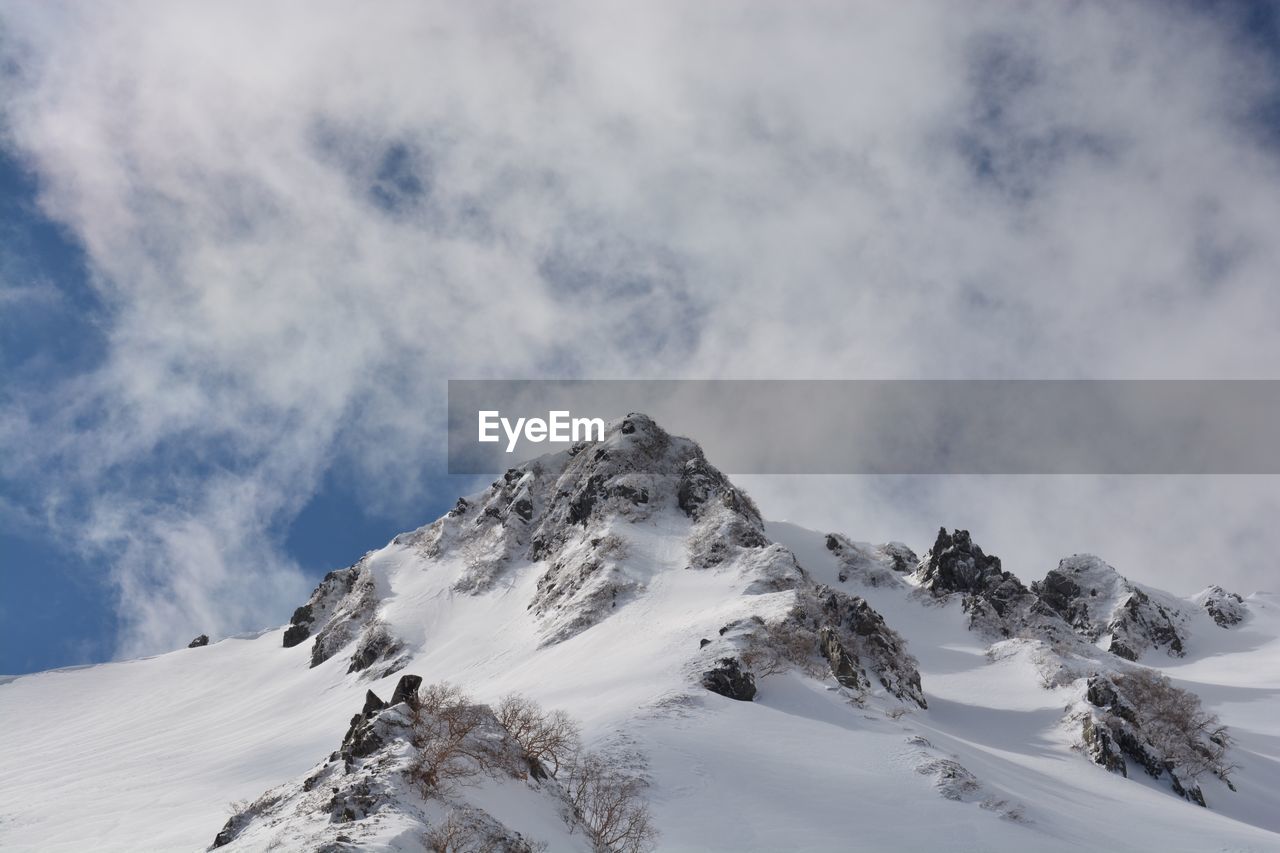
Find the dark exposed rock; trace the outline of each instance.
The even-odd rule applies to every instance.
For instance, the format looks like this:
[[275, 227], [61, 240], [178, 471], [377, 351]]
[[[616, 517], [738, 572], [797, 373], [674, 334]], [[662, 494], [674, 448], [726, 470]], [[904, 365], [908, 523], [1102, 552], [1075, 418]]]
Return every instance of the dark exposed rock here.
[[988, 595], [994, 590], [1007, 587], [1009, 591], [1027, 591], [1013, 575], [1002, 570], [1000, 559], [993, 555], [987, 555], [972, 541], [968, 531], [958, 529], [949, 535], [945, 528], [940, 528], [926, 565], [920, 571], [921, 584], [931, 591], [941, 593], [958, 592]]
[[1096, 557], [1084, 554], [1066, 558], [1041, 581], [1032, 584], [1031, 589], [1039, 597], [1039, 605], [1044, 611], [1056, 614], [1076, 633], [1091, 643], [1109, 635], [1108, 651], [1124, 659], [1136, 661], [1150, 648], [1164, 648], [1171, 656], [1180, 657], [1185, 653], [1185, 636], [1188, 620], [1179, 603], [1159, 593], [1147, 591], [1124, 578], [1112, 567]]
[[916, 573], [920, 585], [937, 596], [960, 594], [963, 609], [969, 616], [970, 628], [990, 636], [1033, 638], [1054, 646], [1079, 642], [1061, 611], [1071, 612], [1072, 591], [1076, 586], [1073, 579], [1055, 576], [1029, 590], [1014, 574], [1004, 570], [998, 557], [986, 554], [972, 540], [967, 530], [955, 530], [951, 535], [941, 528], [934, 545]]
[[1193, 783], [1185, 786], [1175, 774], [1170, 775], [1171, 788], [1174, 793], [1202, 807], [1207, 807], [1203, 792], [1199, 785]]
[[283, 637], [283, 647], [290, 648], [300, 644], [310, 636], [311, 630], [311, 624], [313, 620], [310, 605], [302, 605], [296, 609], [291, 619], [291, 625], [287, 628]]
[[366, 695], [365, 703], [361, 713], [354, 715], [339, 750], [339, 754], [348, 768], [356, 759], [366, 757], [384, 745], [383, 739], [377, 732], [373, 724], [380, 713], [388, 707], [371, 689]]
[[366, 718], [371, 718], [381, 711], [388, 707], [388, 704], [382, 701], [371, 689], [366, 692], [365, 704], [361, 713]]
[[400, 678], [394, 690], [390, 704], [394, 705], [403, 702], [415, 707], [418, 700], [418, 692], [423, 679], [419, 676], [406, 674]]
[[699, 647], [704, 648], [711, 643], [711, 639], [703, 638], [700, 640]]
[[[296, 609], [291, 618], [291, 625], [284, 633], [283, 646], [287, 648], [295, 646], [309, 638], [317, 625], [323, 625], [352, 591], [360, 575], [361, 563], [346, 568], [329, 572], [316, 587], [308, 601]], [[327, 654], [317, 656], [317, 650], [313, 648], [312, 661], [313, 666], [327, 658]]]
[[1042, 582], [1032, 583], [1032, 588], [1046, 605], [1074, 627], [1079, 627], [1088, 620], [1088, 611], [1078, 606], [1084, 592], [1079, 585], [1065, 573], [1059, 570], [1051, 570]]
[[1118, 695], [1113, 684], [1109, 679], [1096, 676], [1090, 678], [1087, 684], [1086, 698], [1092, 704], [1098, 707], [1109, 708], [1118, 701]]
[[348, 673], [366, 670], [376, 662], [391, 657], [403, 647], [384, 626], [379, 625], [365, 633], [352, 656], [348, 669]]
[[581, 486], [571, 499], [569, 503], [567, 516], [570, 523], [585, 526], [592, 513], [605, 478], [598, 474], [587, 479], [586, 483]]
[[874, 672], [883, 687], [893, 695], [901, 699], [914, 702], [922, 708], [927, 708], [915, 659], [907, 652], [905, 640], [887, 625], [883, 617], [862, 598], [824, 587], [820, 589], [821, 618], [825, 623], [819, 634], [820, 649], [831, 666], [833, 674], [842, 685], [856, 689], [863, 689], [867, 686], [866, 671]]
[[202, 634], [191, 640], [187, 648], [194, 648], [207, 646], [209, 642], [209, 636]]
[[1003, 570], [999, 557], [985, 554], [972, 540], [967, 530], [955, 530], [951, 535], [941, 528], [926, 562], [918, 571], [921, 586], [937, 595], [960, 593], [964, 595], [964, 608], [971, 616], [971, 625], [994, 631], [1009, 637], [1015, 632], [1017, 620], [1035, 605], [1035, 598], [1016, 576]]
[[306, 640], [310, 635], [310, 626], [305, 625], [290, 625], [286, 630], [283, 637], [283, 648], [290, 648], [300, 644]]
[[1099, 711], [1085, 716], [1082, 725], [1082, 739], [1086, 753], [1091, 760], [1111, 771], [1127, 776], [1126, 759], [1135, 763], [1152, 779], [1167, 776], [1174, 793], [1202, 806], [1206, 805], [1201, 787], [1195, 782], [1194, 773], [1189, 773], [1161, 751], [1145, 727], [1145, 721], [1153, 712], [1136, 706], [1124, 695], [1123, 678], [1100, 673], [1090, 677], [1087, 683], [1086, 700]]
[[1095, 720], [1094, 716], [1085, 716], [1082, 726], [1082, 739], [1086, 753], [1092, 761], [1110, 771], [1127, 777], [1127, 768], [1124, 756], [1118, 744], [1116, 744], [1107, 726]]
[[737, 658], [728, 657], [719, 659], [717, 667], [702, 673], [701, 684], [710, 691], [734, 700], [743, 701], [751, 701], [756, 693], [755, 679], [751, 673], [742, 669]]
[[825, 626], [820, 629], [819, 638], [820, 651], [829, 664], [833, 675], [842, 686], [855, 690], [861, 690], [867, 686], [862, 677], [857, 659], [851, 655], [840, 641], [838, 632], [830, 626]]
[[231, 843], [238, 836], [244, 825], [248, 824], [249, 816], [233, 815], [226, 822], [217, 834], [211, 846], [211, 849], [219, 848]]

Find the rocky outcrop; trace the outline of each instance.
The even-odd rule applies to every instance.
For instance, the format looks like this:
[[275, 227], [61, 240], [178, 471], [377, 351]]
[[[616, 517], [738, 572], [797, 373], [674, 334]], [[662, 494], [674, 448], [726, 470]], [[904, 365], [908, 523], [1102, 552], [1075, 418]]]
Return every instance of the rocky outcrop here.
[[[316, 606], [311, 607], [315, 623], [323, 625], [315, 635], [311, 657], [311, 666], [315, 667], [331, 658], [353, 641], [373, 620], [378, 604], [375, 581], [365, 562], [362, 561], [346, 571], [350, 573], [338, 579], [337, 588], [347, 590], [342, 596], [322, 611]], [[322, 614], [327, 615], [328, 619], [322, 622]]]
[[1131, 583], [1108, 564], [1090, 555], [1076, 555], [1065, 559], [1041, 581], [1032, 585], [1032, 589], [1047, 608], [1060, 616], [1078, 634], [1091, 642], [1105, 641], [1105, 647], [1115, 655], [1134, 662], [1150, 649], [1164, 649], [1170, 656], [1183, 657], [1190, 620], [1177, 600]]
[[968, 531], [958, 529], [949, 534], [944, 527], [938, 533], [934, 545], [921, 562], [915, 576], [920, 587], [936, 597], [961, 596], [963, 609], [969, 614], [971, 628], [991, 636], [1002, 637], [1033, 636], [1051, 643], [1058, 643], [1067, 632], [1057, 614], [1051, 610], [1013, 574], [1003, 569], [999, 558], [985, 553], [971, 538]]
[[[541, 644], [554, 644], [588, 629], [644, 593], [654, 570], [647, 543], [640, 554], [632, 553], [635, 525], [655, 520], [683, 531], [685, 570], [721, 573], [747, 597], [792, 593], [796, 610], [805, 612], [803, 654], [807, 668], [825, 660], [840, 681], [864, 694], [878, 684], [900, 699], [924, 706], [918, 672], [903, 642], [863, 600], [819, 589], [789, 549], [768, 540], [760, 513], [751, 499], [709, 462], [695, 442], [666, 433], [648, 417], [633, 413], [608, 425], [603, 440], [583, 444], [511, 468], [478, 495], [461, 498], [445, 516], [418, 530], [396, 537], [392, 544], [458, 572], [453, 592], [481, 595], [506, 573], [532, 561], [538, 576], [527, 610], [535, 619]], [[348, 670], [379, 678], [402, 667], [409, 657], [404, 642], [378, 619], [378, 597], [370, 557], [341, 572], [330, 573], [296, 614], [286, 635], [286, 645], [312, 637], [312, 666], [346, 653]], [[917, 560], [900, 542], [867, 549], [841, 538], [840, 546], [869, 583], [880, 577], [905, 588], [904, 574]], [[749, 665], [733, 673], [716, 664], [709, 681], [739, 698], [755, 692]], [[701, 654], [690, 673], [699, 678], [710, 662], [726, 656], [742, 663], [742, 647], [730, 643]], [[772, 613], [780, 612], [778, 601], [761, 602]]]
[[1111, 771], [1128, 776], [1127, 762], [1132, 762], [1150, 777], [1167, 779], [1173, 793], [1201, 806], [1207, 804], [1196, 777], [1205, 772], [1214, 773], [1230, 785], [1223, 756], [1228, 742], [1225, 730], [1216, 725], [1216, 719], [1199, 711], [1199, 703], [1194, 696], [1173, 686], [1160, 676], [1138, 670], [1126, 676], [1102, 673], [1089, 677], [1086, 689], [1086, 708], [1082, 716], [1082, 746], [1091, 760]]
[[708, 691], [739, 701], [753, 701], [757, 691], [753, 674], [741, 668], [738, 658], [727, 657], [719, 660], [717, 666], [703, 673], [701, 677], [701, 683]]
[[[417, 706], [421, 678], [407, 674], [397, 683], [390, 703], [368, 691], [362, 710], [353, 717], [339, 749], [304, 776], [268, 791], [256, 800], [237, 809], [216, 835], [211, 848], [242, 851], [273, 849], [337, 851], [400, 848], [395, 839], [423, 839], [428, 849], [460, 849], [494, 851], [498, 853], [532, 853], [538, 846], [465, 798], [467, 787], [433, 793], [434, 804], [426, 809], [415, 781], [420, 753], [443, 747], [429, 736], [443, 731], [435, 714]], [[478, 785], [490, 775], [523, 782], [539, 793], [549, 820], [555, 821], [564, 810], [564, 792], [553, 778], [531, 776], [523, 750], [487, 706], [463, 706], [471, 722], [460, 736], [466, 743], [444, 745], [455, 750], [460, 765], [453, 768]]]
[[864, 691], [870, 685], [860, 667], [858, 659], [841, 642], [839, 632], [830, 625], [824, 625], [819, 631], [818, 638], [820, 654], [829, 664], [832, 675], [838, 683], [847, 688], [857, 691]]
[[1194, 600], [1205, 610], [1219, 627], [1232, 628], [1244, 621], [1248, 614], [1248, 607], [1243, 597], [1215, 585], [1208, 588], [1196, 596]]
[[404, 650], [404, 645], [386, 627], [375, 620], [362, 633], [351, 656], [347, 672], [358, 672], [370, 669], [374, 664], [385, 661], [387, 665], [379, 668], [378, 677], [384, 677], [397, 671], [407, 663], [407, 656], [401, 654]]
[[783, 619], [771, 621], [755, 616], [722, 627], [720, 634], [742, 650], [743, 660], [751, 669], [766, 675], [792, 668], [819, 679], [829, 674], [843, 687], [853, 692], [860, 703], [879, 687], [896, 700], [927, 708], [916, 660], [908, 653], [905, 640], [888, 626], [882, 616], [862, 598], [807, 581], [795, 591], [795, 604]]
[[1098, 644], [1120, 657], [1134, 662], [1150, 649], [1164, 649], [1170, 656], [1184, 656], [1189, 619], [1177, 599], [1134, 585], [1106, 563], [1091, 555], [1076, 555], [1060, 561], [1059, 566], [1029, 588], [1002, 567], [998, 557], [986, 554], [972, 541], [967, 531], [957, 530], [950, 534], [941, 528], [934, 546], [920, 565], [915, 577], [921, 588], [938, 597], [960, 594], [972, 628], [994, 636], [1036, 639], [1058, 650], [1072, 649], [1088, 657], [1087, 645]]
[[188, 648], [195, 648], [207, 646], [209, 642], [209, 636], [202, 634], [189, 641]]
[[298, 607], [294, 612], [283, 638], [283, 647], [288, 648], [301, 644], [311, 636], [314, 626], [324, 626], [339, 603], [350, 594], [359, 575], [361, 563], [358, 563], [350, 567], [330, 572], [323, 578], [306, 603]]
[[999, 590], [1008, 590], [998, 600], [1008, 599], [1011, 594], [1026, 593], [1025, 587], [1011, 574], [1002, 570], [1000, 559], [993, 555], [986, 555], [980, 547], [973, 542], [968, 531], [958, 529], [949, 534], [945, 528], [940, 528], [931, 549], [917, 572], [920, 585], [935, 593], [962, 593], [980, 595], [990, 595]]
[[893, 542], [878, 546], [855, 542], [837, 532], [826, 535], [826, 548], [838, 559], [837, 580], [841, 583], [854, 582], [873, 587], [906, 587], [905, 576], [915, 569], [919, 561], [914, 552], [903, 543]]
[[822, 624], [819, 630], [819, 647], [837, 680], [843, 685], [858, 690], [866, 690], [873, 676], [884, 689], [897, 698], [927, 708], [916, 661], [907, 651], [905, 639], [887, 625], [883, 617], [862, 598], [820, 586], [816, 594], [818, 601], [818, 616]]
[[[937, 597], [960, 595], [972, 628], [1034, 650], [1036, 664], [1047, 687], [1081, 682], [1080, 664], [1089, 661], [1093, 671], [1083, 686], [1084, 698], [1072, 715], [1080, 724], [1082, 750], [1095, 764], [1126, 776], [1131, 763], [1153, 778], [1167, 779], [1173, 793], [1204, 806], [1204, 796], [1196, 778], [1209, 771], [1227, 781], [1224, 754], [1229, 742], [1216, 720], [1202, 711], [1198, 699], [1157, 674], [1122, 663], [1099, 650], [1103, 649], [1126, 661], [1136, 661], [1148, 650], [1161, 649], [1178, 658], [1185, 653], [1190, 618], [1179, 599], [1131, 583], [1105, 562], [1089, 555], [1070, 556], [1029, 589], [1002, 567], [997, 557], [986, 555], [963, 530], [949, 534], [943, 529], [915, 575], [921, 587]], [[1232, 599], [1205, 591], [1204, 608], [1211, 611], [1208, 603], [1232, 605]]]
[[389, 706], [371, 690], [366, 693], [365, 703], [361, 712], [352, 718], [339, 750], [339, 754], [349, 768], [355, 760], [369, 756], [384, 745], [384, 740], [374, 727], [374, 723], [379, 714]]
[[404, 675], [398, 681], [390, 701], [391, 705], [404, 703], [410, 707], [416, 707], [418, 700], [418, 692], [422, 684], [422, 677], [415, 675]]
[[965, 607], [975, 621], [986, 621], [998, 626], [1004, 635], [1009, 636], [1008, 628], [1000, 623], [1008, 620], [1020, 609], [1025, 609], [1035, 603], [1028, 590], [1012, 573], [1003, 570], [999, 557], [985, 554], [972, 540], [968, 531], [958, 529], [948, 534], [945, 528], [940, 528], [933, 546], [916, 573], [920, 586], [937, 595], [959, 593], [965, 596]]

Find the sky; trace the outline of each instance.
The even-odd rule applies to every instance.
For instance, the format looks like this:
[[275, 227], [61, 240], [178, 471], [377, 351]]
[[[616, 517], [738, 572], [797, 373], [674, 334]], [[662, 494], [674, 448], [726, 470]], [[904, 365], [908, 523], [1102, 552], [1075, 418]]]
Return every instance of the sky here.
[[[436, 516], [477, 483], [444, 474], [445, 381], [450, 378], [1280, 378], [1280, 191], [1280, 10], [1275, 2], [565, 3], [380, 3], [374, 11], [338, 3], [0, 2], [0, 635], [0, 673], [163, 652], [202, 632], [217, 637], [284, 623], [321, 574]], [[1214, 581], [1243, 591], [1277, 586], [1279, 485], [1274, 478], [751, 478], [742, 481], [769, 516], [927, 548], [938, 525], [963, 526], [1025, 579], [1038, 578], [1069, 552], [1097, 552], [1133, 578], [1186, 595]]]

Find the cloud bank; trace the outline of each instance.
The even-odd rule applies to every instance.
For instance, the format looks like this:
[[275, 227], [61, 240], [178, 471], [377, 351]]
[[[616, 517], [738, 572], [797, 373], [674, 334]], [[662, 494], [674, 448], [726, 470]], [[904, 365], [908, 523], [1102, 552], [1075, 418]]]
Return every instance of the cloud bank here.
[[[217, 634], [281, 621], [308, 584], [281, 548], [280, 533], [332, 470], [348, 472], [373, 512], [420, 501], [443, 464], [444, 380], [449, 377], [998, 378], [1276, 378], [1280, 201], [1275, 131], [1258, 118], [1278, 97], [1276, 65], [1236, 24], [1196, 9], [1141, 3], [522, 4], [154, 3], [79, 4], [4, 2], [1, 42], [3, 144], [38, 179], [41, 209], [84, 248], [105, 350], [94, 366], [42, 383], [15, 372], [0, 421], [5, 481], [23, 484], [18, 502], [109, 567], [120, 593], [126, 655], [174, 646], [200, 625]], [[1265, 543], [1274, 482], [1248, 479], [1206, 489], [1159, 486], [1070, 490], [1006, 483], [1011, 498], [978, 510], [949, 484], [901, 503], [902, 520], [954, 506], [991, 528], [996, 541], [1037, 520], [1016, 508], [1031, 496], [1065, 520], [1091, 518], [1096, 495], [1130, 494], [1134, 516], [1202, 518], [1180, 547], [1188, 564], [1223, 558], [1241, 583], [1272, 571], [1233, 556], [1242, 523]], [[839, 481], [851, 512], [836, 526], [851, 532], [901, 490], [866, 481]], [[790, 485], [758, 482], [764, 507], [785, 516], [804, 501]], [[30, 310], [30, 282], [4, 278], [0, 311]], [[1096, 550], [1137, 540], [1115, 524]], [[1153, 563], [1166, 562], [1173, 545], [1151, 542]], [[1230, 523], [1213, 493], [1233, 495]], [[1158, 582], [1150, 561], [1130, 574]]]

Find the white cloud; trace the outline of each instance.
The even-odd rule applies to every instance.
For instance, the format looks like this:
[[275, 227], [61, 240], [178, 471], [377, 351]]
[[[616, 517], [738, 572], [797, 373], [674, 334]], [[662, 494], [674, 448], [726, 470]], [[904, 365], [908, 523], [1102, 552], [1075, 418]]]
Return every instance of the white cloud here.
[[1271, 377], [1277, 361], [1277, 157], [1239, 119], [1276, 85], [1254, 57], [1205, 19], [1144, 4], [935, 4], [383, 4], [5, 3], [5, 134], [40, 177], [45, 210], [82, 241], [109, 315], [107, 360], [96, 373], [26, 397], [2, 425], [10, 475], [48, 480], [47, 500], [88, 500], [87, 520], [57, 516], [113, 561], [131, 627], [128, 652], [186, 640], [193, 624], [223, 632], [282, 617], [302, 584], [276, 540], [330, 464], [355, 470], [370, 501], [401, 508], [423, 489], [421, 462], [437, 445], [446, 376], [1029, 377]]

